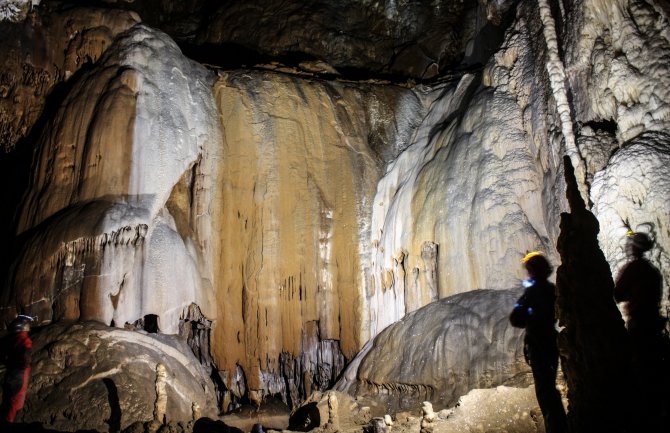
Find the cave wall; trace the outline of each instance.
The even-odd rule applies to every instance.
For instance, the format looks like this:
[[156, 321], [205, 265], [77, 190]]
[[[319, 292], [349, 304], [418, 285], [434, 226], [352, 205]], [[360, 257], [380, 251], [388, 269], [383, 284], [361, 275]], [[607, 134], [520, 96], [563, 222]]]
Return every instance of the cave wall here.
[[[223, 130], [218, 198], [212, 203], [218, 247], [216, 274], [218, 311], [221, 318], [214, 331], [214, 350], [225, 374], [232, 379], [237, 365], [243, 364], [248, 389], [260, 398], [266, 394], [285, 394], [288, 390], [283, 375], [297, 368], [298, 374], [288, 386], [300, 389], [291, 393], [294, 400], [314, 386], [322, 388], [333, 383], [342, 366], [342, 354], [350, 360], [362, 344], [361, 320], [364, 248], [369, 242], [370, 205], [390, 145], [401, 146], [407, 132], [392, 125], [418, 123], [423, 109], [414, 92], [398, 86], [360, 85], [294, 77], [274, 72], [236, 71], [221, 75], [214, 88]], [[326, 378], [320, 378], [317, 369], [329, 370]], [[322, 345], [332, 342], [329, 347], [317, 348], [310, 340]], [[317, 351], [323, 359], [313, 366]]]
[[644, 231], [657, 243], [647, 255], [663, 274], [664, 286], [662, 311], [668, 317], [670, 268], [668, 217], [670, 210], [668, 191], [670, 176], [668, 157], [670, 146], [668, 130], [670, 119], [669, 67], [670, 43], [667, 2], [621, 1], [608, 2], [592, 1], [566, 10], [565, 65], [572, 95], [576, 123], [580, 126], [578, 143], [588, 171], [591, 207], [600, 224], [599, 243], [615, 275], [626, 261], [623, 238], [628, 229]]
[[[207, 260], [199, 261], [193, 245], [209, 235], [201, 231], [203, 217], [192, 219], [191, 231], [182, 236], [167, 205], [178, 202], [173, 191], [185, 172], [205, 178], [207, 168], [195, 168], [206, 142], [220, 143], [218, 123], [211, 88], [213, 75], [202, 67], [184, 58], [171, 39], [146, 27], [137, 26], [119, 38], [94, 67], [75, 77], [71, 88], [43, 129], [37, 143], [29, 186], [20, 204], [16, 219], [16, 232], [20, 239], [19, 259], [10, 286], [3, 293], [4, 305], [15, 307], [5, 309], [2, 314], [7, 320], [21, 304], [44, 321], [68, 319], [94, 319], [109, 325], [132, 323], [147, 314], [159, 314], [163, 332], [175, 333], [183, 308], [193, 302], [206, 308], [212, 306], [211, 271], [206, 268]], [[208, 197], [204, 194], [189, 200], [188, 211], [198, 214]], [[210, 307], [205, 314], [215, 317], [215, 310]]]
[[[15, 23], [0, 21], [2, 32], [19, 36], [1, 48], [10, 62], [3, 69], [3, 92], [0, 102], [3, 166], [12, 166], [19, 151], [31, 165], [15, 167], [27, 179], [5, 198], [13, 206], [3, 215], [11, 265], [0, 297], [1, 317], [6, 321], [18, 311], [38, 315], [41, 323], [82, 319], [130, 328], [149, 314], [158, 315], [161, 333], [174, 334], [193, 303], [212, 324], [212, 351], [224, 386], [223, 409], [243, 398], [257, 402], [272, 394], [296, 404], [312, 390], [327, 388], [364, 343], [407, 314], [437, 299], [479, 289], [510, 289], [524, 276], [518, 260], [527, 250], [544, 249], [557, 264], [558, 213], [566, 208], [561, 170], [565, 144], [565, 107], [551, 86], [542, 16], [535, 2], [487, 2], [472, 18], [484, 12], [492, 26], [506, 10], [510, 22], [501, 45], [483, 67], [452, 73], [432, 82], [361, 80], [342, 75], [349, 66], [326, 47], [316, 59], [333, 62], [324, 75], [299, 67], [265, 63], [226, 70], [191, 60], [194, 44], [207, 41], [211, 61], [231, 51], [215, 49], [225, 14], [217, 12], [199, 34], [173, 20], [185, 11], [165, 7], [151, 21], [165, 26], [172, 36], [140, 22], [143, 8], [155, 3], [138, 2], [138, 12], [61, 6], [47, 1]], [[649, 230], [658, 242], [650, 255], [668, 284], [668, 92], [668, 12], [642, 1], [551, 2], [570, 99], [570, 119], [584, 176], [580, 188], [589, 192], [593, 211], [601, 222], [600, 244], [614, 272], [624, 261], [621, 239], [627, 227]], [[394, 67], [373, 72], [423, 77]], [[476, 31], [463, 40], [463, 46], [477, 42]], [[284, 55], [286, 50], [274, 47], [263, 54]], [[320, 50], [299, 48], [314, 55]]]

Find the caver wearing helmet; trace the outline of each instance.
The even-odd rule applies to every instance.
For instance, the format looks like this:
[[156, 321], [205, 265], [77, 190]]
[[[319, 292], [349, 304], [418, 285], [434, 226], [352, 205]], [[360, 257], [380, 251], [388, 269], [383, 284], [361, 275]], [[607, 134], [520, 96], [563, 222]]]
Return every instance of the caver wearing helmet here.
[[621, 270], [615, 282], [614, 298], [617, 302], [622, 303], [627, 329], [632, 336], [655, 336], [663, 331], [664, 320], [660, 314], [660, 305], [662, 294], [662, 278], [660, 272], [644, 257], [644, 253], [653, 247], [653, 241], [645, 233], [630, 231], [626, 234], [626, 249], [631, 259]]
[[9, 330], [12, 332], [27, 332], [30, 330], [30, 326], [34, 319], [30, 316], [24, 315], [19, 315], [9, 324]]
[[638, 388], [636, 392], [641, 396], [640, 405], [644, 408], [646, 425], [643, 431], [663, 431], [667, 425], [667, 409], [669, 405], [667, 391], [670, 378], [667, 367], [667, 342], [663, 335], [666, 320], [660, 313], [660, 306], [662, 295], [662, 277], [658, 269], [645, 258], [643, 254], [653, 247], [653, 240], [645, 233], [629, 231], [626, 235], [626, 250], [631, 260], [621, 270], [615, 281], [614, 297], [617, 302], [621, 303], [628, 333], [630, 337], [633, 375]]
[[0, 407], [0, 423], [13, 423], [17, 412], [23, 408], [27, 386], [31, 368], [31, 359], [32, 341], [28, 334], [33, 317], [19, 314], [10, 324], [9, 329], [10, 333], [2, 341], [2, 352], [5, 357], [3, 361], [7, 368], [3, 384], [3, 390], [2, 403]]
[[631, 230], [626, 233], [626, 248], [629, 255], [636, 257], [642, 257], [643, 254], [648, 251], [653, 247], [653, 242], [650, 237], [646, 234], [641, 232], [636, 232]]
[[544, 418], [546, 432], [561, 433], [566, 431], [567, 425], [567, 420], [560, 394], [556, 388], [556, 381], [559, 359], [559, 354], [557, 344], [557, 333], [555, 325], [555, 287], [548, 279], [552, 272], [552, 268], [549, 262], [541, 252], [535, 251], [528, 254], [521, 260], [529, 276], [523, 283], [525, 289], [524, 293], [517, 302], [510, 316], [510, 321], [513, 326], [525, 328], [524, 345], [524, 353], [532, 371], [535, 384], [536, 396]]

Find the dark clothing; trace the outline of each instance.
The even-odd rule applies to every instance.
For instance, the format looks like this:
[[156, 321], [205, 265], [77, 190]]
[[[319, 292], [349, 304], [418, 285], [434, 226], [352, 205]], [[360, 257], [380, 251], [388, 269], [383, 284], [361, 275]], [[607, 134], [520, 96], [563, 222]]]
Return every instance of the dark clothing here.
[[662, 277], [658, 270], [644, 258], [637, 258], [624, 266], [617, 279], [615, 285], [614, 297], [617, 302], [625, 302], [624, 309], [629, 333], [634, 337], [652, 337], [661, 335], [664, 327], [664, 320], [659, 311], [662, 294]]
[[25, 397], [31, 366], [31, 356], [32, 342], [27, 332], [19, 332], [8, 335], [2, 342], [2, 351], [4, 355], [4, 362], [7, 368], [4, 379], [3, 388], [2, 404], [0, 407], [0, 421], [5, 422], [12, 423], [18, 411], [23, 408]]
[[526, 331], [524, 339], [524, 351], [527, 361], [531, 367], [535, 383], [536, 396], [544, 417], [545, 429], [547, 433], [558, 433], [566, 431], [567, 421], [560, 394], [555, 385], [559, 360], [557, 341], [557, 332], [555, 328], [555, 286], [546, 280], [526, 280], [525, 284], [526, 288], [525, 293], [519, 298], [512, 314], [515, 318], [510, 317], [513, 325], [519, 327], [524, 327]]
[[666, 349], [668, 342], [664, 334], [665, 320], [660, 313], [660, 304], [662, 296], [662, 277], [659, 271], [646, 259], [639, 257], [626, 264], [617, 277], [615, 284], [614, 297], [617, 302], [625, 302], [623, 310], [626, 317], [626, 327], [630, 336], [633, 377], [636, 384], [640, 407], [646, 414], [645, 431], [662, 431], [667, 424], [668, 410], [668, 393], [667, 389], [670, 379], [667, 362], [670, 355]]

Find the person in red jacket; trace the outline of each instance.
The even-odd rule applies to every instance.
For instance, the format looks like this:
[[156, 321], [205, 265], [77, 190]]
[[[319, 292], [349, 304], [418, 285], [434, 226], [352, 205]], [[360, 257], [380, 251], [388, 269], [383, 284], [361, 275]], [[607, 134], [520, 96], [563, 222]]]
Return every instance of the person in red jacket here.
[[29, 336], [30, 324], [33, 320], [30, 316], [20, 315], [9, 325], [10, 333], [3, 341], [2, 351], [5, 365], [7, 369], [4, 377], [2, 401], [0, 408], [0, 421], [3, 423], [13, 423], [15, 417], [19, 410], [23, 408], [27, 386], [31, 368], [31, 357], [32, 341]]

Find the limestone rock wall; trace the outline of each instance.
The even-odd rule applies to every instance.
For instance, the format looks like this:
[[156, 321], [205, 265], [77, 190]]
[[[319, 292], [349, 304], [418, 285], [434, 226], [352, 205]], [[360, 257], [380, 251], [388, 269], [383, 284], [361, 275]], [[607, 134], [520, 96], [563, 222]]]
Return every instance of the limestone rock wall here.
[[498, 30], [502, 16], [515, 0], [452, 1], [336, 0], [295, 0], [280, 2], [269, 0], [237, 1], [198, 0], [187, 2], [175, 2], [168, 0], [135, 0], [131, 2], [116, 0], [117, 7], [132, 9], [140, 14], [148, 24], [160, 28], [185, 45], [190, 53], [208, 63], [218, 64], [239, 63], [250, 66], [264, 59], [280, 59], [308, 69], [316, 68], [330, 73], [353, 72], [364, 76], [369, 74], [420, 78], [433, 78], [465, 60], [469, 64], [481, 63], [499, 41], [502, 32]]
[[95, 66], [79, 78], [43, 131], [37, 145], [31, 181], [20, 208], [16, 229], [21, 241], [20, 256], [9, 287], [3, 293], [4, 305], [15, 307], [3, 310], [3, 318], [11, 317], [19, 307], [39, 316], [42, 321], [83, 318], [119, 326], [136, 321], [147, 314], [159, 314], [163, 331], [176, 334], [181, 311], [192, 302], [202, 306], [209, 317], [215, 317], [211, 287], [211, 269], [197, 254], [196, 243], [209, 239], [207, 215], [202, 209], [208, 199], [207, 195], [191, 196], [184, 211], [190, 232], [183, 232], [169, 209], [182, 218], [179, 186], [185, 182], [195, 190], [209, 174], [207, 164], [198, 164], [206, 144], [220, 142], [218, 123], [211, 87], [213, 75], [200, 66], [185, 59], [176, 46], [166, 35], [138, 25], [120, 38]]
[[599, 242], [615, 276], [625, 262], [624, 235], [628, 229], [646, 231], [657, 243], [648, 255], [664, 276], [663, 314], [667, 316], [669, 311], [670, 262], [668, 230], [670, 172], [668, 168], [670, 112], [670, 26], [666, 3], [631, 0], [603, 1], [591, 0], [573, 6], [566, 10], [565, 60], [575, 108], [575, 121], [581, 126], [579, 144], [591, 181], [591, 195], [592, 209], [600, 224]]
[[26, 12], [22, 20], [13, 21], [0, 19], [0, 32], [4, 36], [0, 50], [3, 60], [3, 69], [0, 75], [0, 139], [4, 151], [12, 150], [19, 140], [27, 136], [43, 110], [47, 95], [60, 83], [70, 77], [84, 66], [89, 66], [100, 58], [115, 36], [139, 22], [140, 18], [136, 13], [117, 10], [113, 11], [81, 7], [83, 8], [56, 9], [47, 13]]
[[217, 255], [217, 305], [220, 319], [214, 330], [214, 349], [227, 383], [234, 390], [236, 366], [243, 366], [247, 390], [253, 401], [275, 392], [291, 396], [291, 401], [331, 385], [343, 367], [344, 357], [351, 359], [363, 343], [362, 322], [363, 294], [360, 288], [366, 284], [371, 206], [384, 163], [406, 146], [412, 126], [420, 121], [424, 109], [414, 92], [401, 87], [351, 84], [301, 78], [270, 72], [241, 71], [222, 74], [215, 86], [216, 99], [220, 109], [223, 132], [220, 187], [213, 211], [218, 217], [213, 228], [220, 251]]
[[366, 299], [366, 330], [369, 338], [407, 313], [435, 300], [457, 293], [483, 288], [502, 289], [515, 286], [524, 276], [519, 260], [528, 251], [541, 249], [552, 257], [557, 230], [554, 225], [561, 199], [557, 195], [561, 147], [548, 145], [546, 88], [533, 79], [538, 73], [529, 23], [520, 20], [509, 32], [505, 43], [481, 74], [466, 74], [457, 82], [429, 88], [427, 94], [429, 112], [412, 139], [410, 147], [391, 164], [378, 186], [372, 216], [373, 261], [372, 276]]

